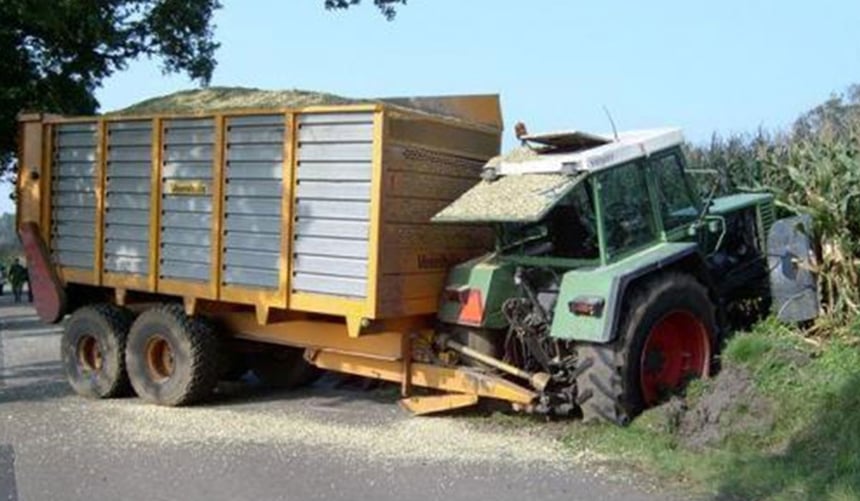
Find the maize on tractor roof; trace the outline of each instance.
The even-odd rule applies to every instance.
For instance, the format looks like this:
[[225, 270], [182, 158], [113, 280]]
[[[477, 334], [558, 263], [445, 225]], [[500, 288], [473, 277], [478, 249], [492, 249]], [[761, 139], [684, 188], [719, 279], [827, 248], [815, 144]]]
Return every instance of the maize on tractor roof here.
[[540, 220], [579, 183], [592, 173], [625, 163], [683, 143], [683, 134], [677, 127], [623, 132], [615, 136], [572, 131], [520, 136], [524, 144], [506, 154], [493, 158], [486, 164], [484, 180], [434, 216], [433, 221], [440, 222], [531, 222]]

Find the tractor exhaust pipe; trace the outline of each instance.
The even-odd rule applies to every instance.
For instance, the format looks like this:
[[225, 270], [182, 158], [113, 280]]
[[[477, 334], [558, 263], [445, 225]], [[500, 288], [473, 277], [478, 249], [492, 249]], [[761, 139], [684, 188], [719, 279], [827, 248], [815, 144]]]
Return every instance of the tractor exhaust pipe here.
[[539, 391], [543, 391], [549, 383], [551, 376], [545, 372], [530, 373], [493, 357], [489, 356], [443, 336], [439, 339], [439, 344], [443, 347], [451, 350], [511, 375], [528, 381], [531, 386]]

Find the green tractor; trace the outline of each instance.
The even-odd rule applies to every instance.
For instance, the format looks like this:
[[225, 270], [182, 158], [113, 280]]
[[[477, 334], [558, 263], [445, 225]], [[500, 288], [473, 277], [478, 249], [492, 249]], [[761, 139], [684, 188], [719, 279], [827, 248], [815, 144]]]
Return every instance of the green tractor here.
[[707, 377], [715, 371], [721, 345], [733, 325], [770, 306], [782, 316], [793, 321], [807, 320], [818, 312], [814, 283], [803, 263], [810, 254], [801, 218], [776, 222], [772, 195], [763, 192], [701, 197], [686, 169], [680, 129], [660, 129], [625, 133], [607, 137], [577, 132], [522, 136], [523, 146], [506, 156], [494, 158], [484, 168], [482, 181], [434, 217], [437, 222], [490, 224], [495, 230], [496, 251], [453, 267], [445, 286], [438, 316], [441, 331], [461, 353], [492, 361], [512, 374], [532, 375], [532, 385], [541, 390], [536, 412], [570, 414], [579, 409], [585, 421], [604, 421], [625, 424], [643, 410], [682, 390], [691, 379]]

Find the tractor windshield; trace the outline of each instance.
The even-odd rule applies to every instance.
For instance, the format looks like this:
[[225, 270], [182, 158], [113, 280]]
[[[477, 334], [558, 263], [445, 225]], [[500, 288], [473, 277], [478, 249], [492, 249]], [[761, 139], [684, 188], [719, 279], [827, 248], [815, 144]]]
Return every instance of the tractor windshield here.
[[499, 226], [499, 246], [502, 251], [509, 254], [521, 254], [529, 256], [546, 256], [579, 259], [599, 259], [599, 251], [597, 225], [590, 187], [590, 179], [580, 183], [555, 205], [549, 213], [539, 221], [528, 223], [504, 223]]

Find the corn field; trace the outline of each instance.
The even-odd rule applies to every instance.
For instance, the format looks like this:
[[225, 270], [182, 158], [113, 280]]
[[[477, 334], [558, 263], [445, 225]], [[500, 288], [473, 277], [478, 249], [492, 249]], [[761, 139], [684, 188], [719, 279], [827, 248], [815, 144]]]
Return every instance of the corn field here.
[[817, 258], [814, 270], [818, 275], [823, 317], [819, 325], [832, 327], [860, 325], [860, 204], [860, 85], [854, 85], [844, 95], [838, 95], [800, 117], [791, 130], [774, 134], [759, 130], [756, 134], [723, 139], [715, 136], [709, 145], [688, 148], [692, 168], [715, 170], [718, 174], [718, 191], [724, 193], [734, 191], [769, 191], [775, 194], [777, 206], [784, 215], [804, 213], [812, 216]]

